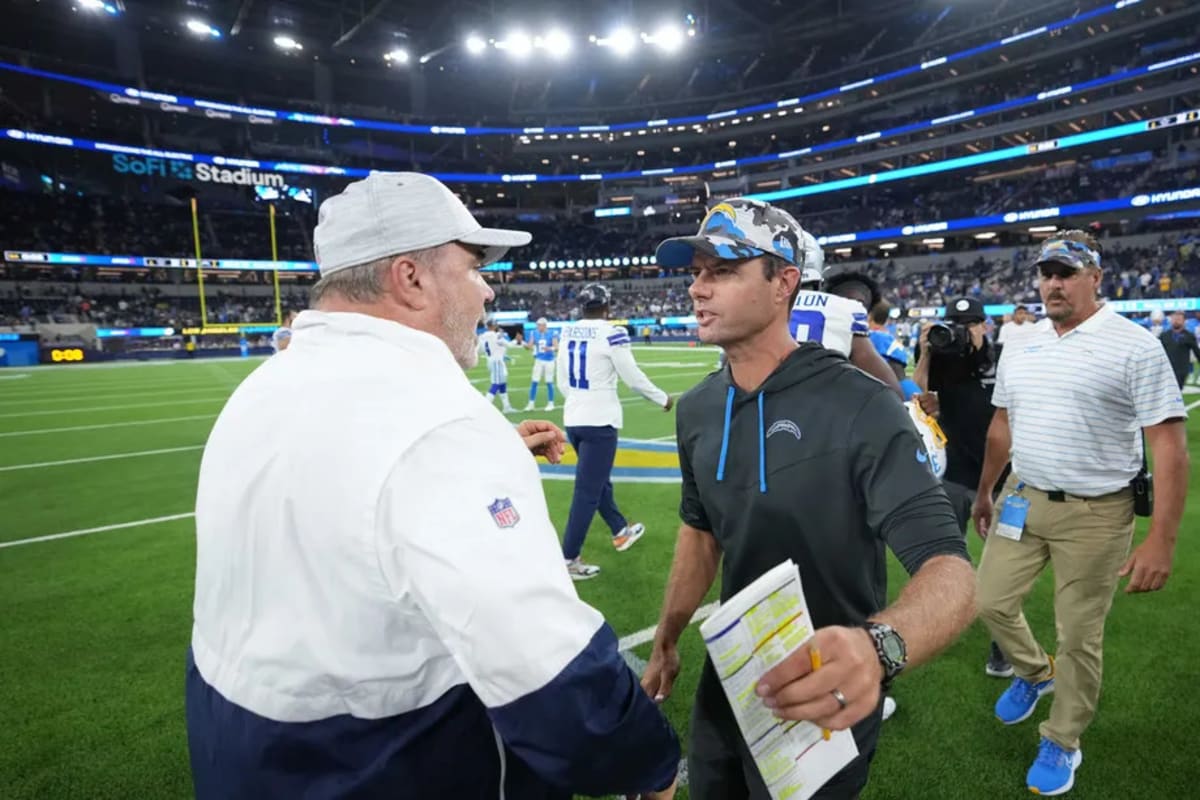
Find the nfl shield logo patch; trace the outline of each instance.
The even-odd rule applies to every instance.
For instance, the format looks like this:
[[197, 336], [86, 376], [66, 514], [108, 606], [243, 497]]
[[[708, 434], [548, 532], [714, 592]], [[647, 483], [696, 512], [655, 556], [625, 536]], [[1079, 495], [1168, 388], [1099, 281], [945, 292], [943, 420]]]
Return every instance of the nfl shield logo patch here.
[[499, 528], [509, 528], [515, 526], [520, 520], [520, 516], [509, 498], [499, 498], [493, 503], [488, 506], [488, 511]]

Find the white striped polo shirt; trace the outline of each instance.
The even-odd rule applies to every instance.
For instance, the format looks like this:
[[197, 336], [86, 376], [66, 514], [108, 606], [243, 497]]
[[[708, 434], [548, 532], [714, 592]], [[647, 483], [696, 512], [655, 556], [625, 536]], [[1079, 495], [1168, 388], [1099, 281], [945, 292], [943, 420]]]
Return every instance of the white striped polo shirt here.
[[1037, 333], [1005, 349], [1000, 361], [993, 399], [994, 406], [1007, 409], [1012, 438], [1012, 461], [1015, 474], [1033, 487], [1046, 491], [1059, 490], [1082, 497], [1096, 497], [1122, 489], [1135, 477], [1142, 464], [1142, 441], [1139, 429], [1187, 415], [1184, 403], [1162, 346], [1148, 331], [1105, 306], [1073, 330], [1059, 337], [1051, 324], [1040, 325]]

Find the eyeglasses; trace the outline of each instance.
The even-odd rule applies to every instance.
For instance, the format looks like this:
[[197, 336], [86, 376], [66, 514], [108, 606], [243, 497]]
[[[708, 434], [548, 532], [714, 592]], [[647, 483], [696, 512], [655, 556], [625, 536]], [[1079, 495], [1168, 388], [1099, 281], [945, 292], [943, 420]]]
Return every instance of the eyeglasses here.
[[1051, 279], [1055, 277], [1065, 280], [1071, 277], [1077, 273], [1079, 269], [1065, 264], [1053, 261], [1039, 263], [1039, 268], [1041, 276], [1045, 279]]

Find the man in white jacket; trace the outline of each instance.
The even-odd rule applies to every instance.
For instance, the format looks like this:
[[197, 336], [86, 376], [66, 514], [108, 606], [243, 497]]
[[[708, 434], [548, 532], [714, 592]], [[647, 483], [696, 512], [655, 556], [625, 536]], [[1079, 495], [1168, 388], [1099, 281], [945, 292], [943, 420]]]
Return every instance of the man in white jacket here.
[[[477, 362], [476, 325], [493, 294], [479, 269], [530, 239], [528, 232], [484, 229], [444, 184], [422, 174], [376, 172], [322, 203], [313, 240], [322, 279], [312, 288], [313, 309], [298, 315], [290, 347], [259, 366], [233, 393], [210, 434], [201, 463], [196, 504], [197, 563], [193, 629], [186, 678], [187, 731], [196, 800], [507, 798], [550, 800], [648, 790], [670, 798], [680, 757], [675, 735], [618, 652], [616, 635], [597, 611], [582, 603], [562, 567], [532, 448], [556, 461], [562, 434], [549, 423], [512, 425], [473, 388], [463, 372]], [[464, 469], [471, 459], [483, 456], [491, 469]]]

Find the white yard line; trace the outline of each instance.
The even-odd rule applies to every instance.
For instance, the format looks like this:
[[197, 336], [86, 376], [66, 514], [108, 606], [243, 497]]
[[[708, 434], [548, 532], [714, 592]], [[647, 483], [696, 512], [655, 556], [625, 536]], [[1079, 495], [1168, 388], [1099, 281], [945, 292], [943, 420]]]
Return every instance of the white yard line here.
[[165, 395], [199, 395], [207, 389], [212, 390], [212, 384], [187, 387], [183, 389], [153, 389], [149, 391], [142, 389], [133, 389], [126, 391], [101, 393], [97, 396], [90, 392], [72, 392], [68, 395], [52, 395], [46, 396], [34, 395], [14, 399], [9, 395], [4, 395], [4, 399], [0, 399], [0, 405], [28, 405], [32, 403], [78, 403], [82, 398], [92, 402], [96, 399], [126, 399], [132, 397], [159, 397]]
[[194, 512], [182, 513], [96, 527], [5, 542], [0, 542], [0, 549], [75, 537], [114, 530], [138, 527], [190, 518], [194, 516]]
[[119, 393], [124, 397], [135, 396], [145, 393], [164, 391], [187, 390], [198, 392], [214, 388], [212, 381], [189, 381], [158, 382], [143, 384], [133, 384], [117, 383], [102, 386], [92, 383], [69, 386], [61, 385], [50, 387], [34, 388], [29, 384], [22, 385], [22, 391], [0, 390], [0, 397], [5, 401], [36, 401], [69, 397], [78, 398], [82, 396], [90, 398], [102, 395]]
[[[124, 529], [140, 527], [191, 518], [195, 515], [193, 511], [175, 514], [60, 533], [4, 542], [0, 542], [0, 548], [7, 548]], [[624, 636], [618, 641], [619, 651], [627, 651], [652, 641], [658, 626], [654, 625]], [[699, 607], [688, 624], [694, 624], [709, 618], [719, 607], [719, 603], [714, 601]]]
[[0, 472], [14, 471], [105, 461], [192, 451], [203, 449], [204, 444], [133, 452], [120, 453], [72, 459], [0, 466]]
[[9, 380], [27, 378], [31, 376], [27, 373], [18, 373], [16, 374], [0, 374], [0, 380]]
[[[0, 389], [0, 399], [9, 404], [20, 401], [29, 404], [35, 404], [44, 400], [58, 400], [68, 398], [79, 400], [114, 396], [125, 399], [137, 399], [143, 395], [156, 394], [163, 392], [191, 392], [197, 394], [216, 391], [226, 391], [224, 386], [211, 380], [204, 382], [192, 382], [141, 384], [134, 385], [118, 384], [101, 387], [90, 384], [81, 384], [77, 386], [62, 386], [48, 387], [32, 391], [17, 392]], [[31, 385], [25, 384], [22, 389], [29, 389]]]
[[21, 367], [28, 370], [41, 372], [56, 371], [71, 372], [75, 371], [174, 366], [182, 368], [190, 366], [206, 365], [233, 362], [258, 363], [270, 356], [251, 356], [244, 359], [239, 356], [229, 356], [219, 357], [188, 359], [156, 359], [143, 361], [123, 360], [77, 364], [51, 364]]
[[58, 409], [24, 412], [11, 412], [0, 414], [0, 418], [12, 418], [34, 416], [59, 415], [89, 412], [123, 410], [139, 408], [222, 403], [228, 398], [228, 393], [224, 393], [215, 398], [203, 400], [181, 400], [110, 406]]
[[146, 420], [129, 421], [125, 422], [66, 427], [20, 431], [0, 432], [0, 438], [82, 431], [87, 430], [97, 430], [136, 426], [143, 426], [176, 422], [209, 419], [215, 419], [217, 415], [213, 414], [196, 415]]
[[1186, 410], [1191, 410], [1197, 407], [1200, 407], [1200, 399], [1186, 406]]
[[[626, 651], [652, 641], [658, 627], [654, 625], [623, 637], [619, 640], [618, 647], [619, 651]], [[698, 608], [688, 624], [693, 624], [703, 621], [713, 614], [719, 607], [719, 603], [714, 601]]]

